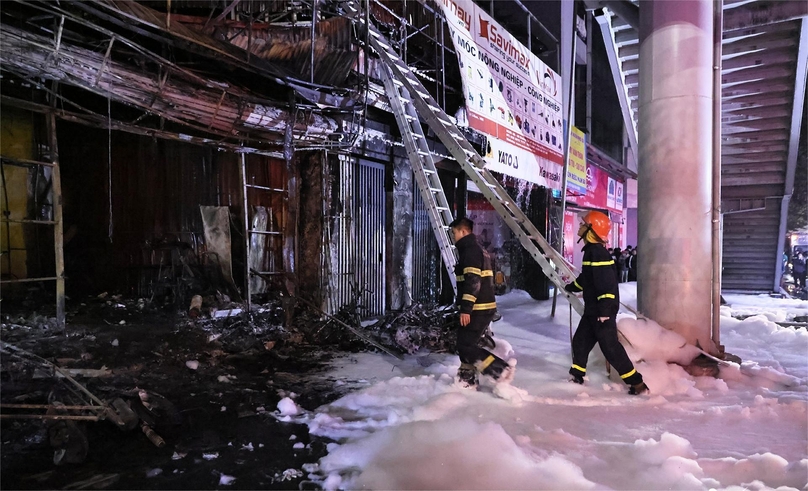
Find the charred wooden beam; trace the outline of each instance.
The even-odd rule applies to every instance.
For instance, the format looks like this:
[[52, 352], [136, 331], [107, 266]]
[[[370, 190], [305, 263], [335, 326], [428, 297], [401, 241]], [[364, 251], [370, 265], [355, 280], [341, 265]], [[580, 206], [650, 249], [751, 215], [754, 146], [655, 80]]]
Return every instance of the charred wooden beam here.
[[[150, 137], [199, 145], [211, 146], [224, 151], [258, 154], [280, 159], [284, 157], [281, 150], [275, 151], [264, 148], [257, 148], [234, 143], [230, 143], [217, 139], [212, 139], [144, 127], [119, 121], [105, 116], [89, 114], [82, 114], [58, 108], [55, 112], [56, 117], [62, 120], [87, 126], [118, 131]], [[7, 96], [0, 96], [0, 102], [5, 105], [16, 107], [34, 112], [46, 114], [53, 110], [48, 106]]]
[[[287, 74], [268, 63], [247, 63], [244, 51], [233, 46], [192, 30], [180, 24], [176, 24], [170, 27], [166, 24], [166, 14], [152, 9], [137, 2], [109, 0], [105, 2], [74, 2], [75, 6], [98, 18], [115, 24], [123, 28], [170, 46], [207, 57], [253, 73], [259, 73], [266, 78], [285, 86]], [[57, 7], [49, 6], [53, 11], [62, 12]]]
[[217, 23], [221, 21], [239, 4], [241, 0], [232, 0], [231, 2], [224, 10], [220, 15], [215, 18], [214, 23]]
[[[150, 111], [172, 121], [204, 131], [206, 127], [199, 121], [210, 121], [210, 127], [236, 137], [253, 135], [271, 139], [284, 133], [290, 117], [288, 110], [275, 106], [276, 102], [255, 99], [232, 86], [225, 89], [227, 96], [220, 102], [219, 88], [214, 92], [207, 86], [194, 85], [184, 80], [155, 81], [156, 74], [144, 74], [113, 60], [108, 61], [106, 70], [102, 70], [105, 58], [95, 52], [63, 43], [59, 54], [55, 53], [52, 40], [3, 24], [0, 28], [0, 58], [3, 68], [24, 78], [37, 78], [62, 81], [114, 100]], [[327, 140], [331, 134], [340, 132], [340, 125], [335, 119], [312, 113], [309, 118], [294, 118], [293, 133], [298, 141], [311, 142]], [[100, 73], [101, 77], [96, 85], [95, 76]]]
[[202, 57], [219, 66], [224, 66], [241, 71], [246, 75], [255, 74], [267, 83], [293, 88], [299, 95], [313, 104], [338, 108], [353, 108], [361, 98], [357, 92], [342, 88], [338, 96], [329, 92], [336, 87], [312, 87], [295, 79], [294, 74], [275, 63], [264, 60], [253, 60], [248, 63], [246, 54], [243, 50], [226, 42], [218, 40], [202, 32], [197, 32], [181, 24], [177, 24], [169, 28], [166, 24], [165, 14], [154, 10], [137, 2], [109, 0], [105, 2], [71, 2], [70, 5], [96, 17], [96, 20], [61, 7], [59, 3], [15, 0], [15, 2], [30, 8], [64, 18], [71, 22], [93, 31], [107, 38], [114, 36], [119, 41], [155, 62], [165, 64], [186, 78], [206, 80], [177, 66], [127, 39], [119, 32], [110, 31], [97, 23], [97, 19], [110, 22], [117, 26], [171, 48], [184, 50], [189, 54]]

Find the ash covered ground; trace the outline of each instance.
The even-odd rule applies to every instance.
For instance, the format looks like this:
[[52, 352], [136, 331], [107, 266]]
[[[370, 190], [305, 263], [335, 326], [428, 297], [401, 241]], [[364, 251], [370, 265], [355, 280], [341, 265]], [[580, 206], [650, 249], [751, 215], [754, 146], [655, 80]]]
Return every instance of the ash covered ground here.
[[[59, 328], [47, 304], [3, 313], [2, 332], [2, 449], [0, 486], [4, 489], [210, 489], [226, 485], [234, 489], [306, 489], [307, 469], [326, 454], [327, 439], [310, 437], [306, 426], [277, 421], [278, 402], [289, 396], [307, 408], [331, 402], [356, 388], [358, 381], [334, 379], [328, 375], [329, 361], [360, 351], [383, 351], [393, 355], [421, 352], [448, 352], [453, 347], [456, 318], [453, 310], [418, 306], [360, 323], [361, 309], [349, 304], [332, 316], [295, 301], [272, 302], [258, 306], [248, 313], [227, 298], [205, 299], [201, 307], [188, 311], [156, 306], [147, 300], [103, 294], [69, 302], [66, 329]], [[109, 414], [92, 410], [67, 410], [59, 407], [97, 405], [95, 401], [120, 409], [98, 421], [41, 419], [41, 414], [80, 416]], [[124, 428], [114, 420], [128, 415], [136, 420]]]

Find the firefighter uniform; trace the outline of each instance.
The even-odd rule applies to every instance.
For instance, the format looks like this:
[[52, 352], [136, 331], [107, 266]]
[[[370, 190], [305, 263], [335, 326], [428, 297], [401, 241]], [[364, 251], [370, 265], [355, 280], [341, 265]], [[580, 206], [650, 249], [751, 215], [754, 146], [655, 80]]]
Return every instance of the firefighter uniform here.
[[[565, 286], [565, 290], [572, 292], [583, 292], [584, 311], [572, 341], [573, 361], [570, 373], [580, 384], [586, 372], [588, 356], [597, 342], [607, 361], [613, 366], [625, 383], [634, 386], [643, 382], [642, 375], [636, 371], [624, 348], [619, 342], [617, 334], [616, 316], [619, 309], [619, 289], [612, 256], [603, 244], [598, 242], [588, 242], [583, 249], [582, 273], [571, 283]], [[609, 318], [602, 322], [597, 319], [604, 317]]]
[[458, 375], [460, 379], [470, 383], [476, 383], [476, 376], [478, 372], [498, 378], [502, 371], [508, 366], [506, 362], [481, 347], [482, 342], [496, 311], [492, 263], [490, 256], [482, 247], [473, 233], [469, 233], [455, 243], [460, 258], [455, 268], [457, 283], [457, 303], [461, 314], [470, 314], [470, 323], [459, 328], [457, 336], [457, 350], [461, 363]]

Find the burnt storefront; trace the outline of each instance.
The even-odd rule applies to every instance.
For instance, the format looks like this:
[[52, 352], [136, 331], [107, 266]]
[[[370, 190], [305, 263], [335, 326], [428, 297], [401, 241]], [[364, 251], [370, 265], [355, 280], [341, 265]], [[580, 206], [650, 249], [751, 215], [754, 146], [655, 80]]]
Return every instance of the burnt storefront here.
[[[425, 203], [418, 189], [380, 78], [381, 64], [365, 44], [350, 11], [335, 1], [305, 7], [293, 2], [234, 2], [226, 9], [208, 2], [140, 3], [109, 0], [62, 5], [46, 2], [15, 3], [2, 11], [4, 220], [3, 297], [12, 301], [35, 289], [55, 298], [63, 321], [65, 297], [115, 292], [185, 309], [195, 296], [251, 305], [301, 296], [327, 314], [353, 304], [367, 318], [416, 303], [435, 304], [452, 302], [452, 282], [443, 265]], [[370, 5], [370, 16], [400, 49], [440, 108], [453, 116], [477, 151], [486, 158], [543, 233], [554, 233], [552, 189], [560, 185], [548, 163], [558, 161], [561, 137], [557, 103], [532, 104], [524, 98], [537, 96], [504, 66], [493, 71], [502, 79], [485, 87], [503, 103], [486, 116], [517, 136], [543, 142], [553, 153], [542, 170], [528, 171], [526, 156], [503, 145], [507, 138], [477, 126], [480, 95], [469, 98], [470, 80], [460, 81], [472, 68], [469, 58], [453, 50], [451, 19], [444, 18], [439, 6], [426, 3], [381, 2]], [[453, 215], [479, 215], [482, 236], [491, 233], [491, 251], [501, 259], [500, 289], [546, 290], [519, 279], [532, 278], [531, 263], [501, 223], [488, 231], [485, 204], [469, 185], [461, 167], [434, 133], [425, 134]], [[557, 91], [557, 75], [543, 75], [541, 91]], [[535, 147], [525, 139], [519, 152]], [[547, 48], [537, 41], [534, 52]]]

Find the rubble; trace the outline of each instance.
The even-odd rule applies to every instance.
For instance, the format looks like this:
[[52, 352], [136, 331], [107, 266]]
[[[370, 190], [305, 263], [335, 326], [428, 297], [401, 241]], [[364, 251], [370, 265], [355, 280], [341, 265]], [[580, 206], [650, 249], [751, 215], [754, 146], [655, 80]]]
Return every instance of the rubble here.
[[[222, 294], [205, 295], [196, 317], [173, 303], [162, 307], [147, 299], [108, 294], [69, 301], [67, 329], [59, 329], [47, 307], [24, 315], [2, 312], [2, 339], [58, 367], [25, 364], [13, 356], [0, 356], [1, 403], [48, 406], [56, 419], [3, 420], [1, 488], [113, 487], [165, 489], [216, 487], [222, 468], [241, 486], [272, 489], [296, 487], [303, 482], [299, 470], [326, 452], [327, 443], [294, 424], [277, 422], [281, 412], [310, 410], [355, 388], [359, 382], [316, 377], [317, 370], [343, 351], [385, 350], [396, 354], [452, 350], [457, 319], [454, 311], [418, 305], [370, 321], [360, 322], [362, 310], [350, 304], [331, 317], [297, 302], [268, 301], [249, 313]], [[28, 409], [4, 407], [3, 412], [22, 412]], [[96, 401], [68, 380], [67, 376], [83, 387]], [[47, 472], [57, 460], [60, 472]], [[230, 316], [217, 318], [216, 313], [230, 310]], [[94, 406], [70, 412], [70, 406]], [[297, 309], [291, 317], [282, 306]], [[69, 414], [87, 419], [60, 419]], [[299, 443], [297, 452], [290, 452], [290, 445]], [[164, 471], [146, 477], [153, 468]], [[202, 455], [219, 456], [208, 461]]]

